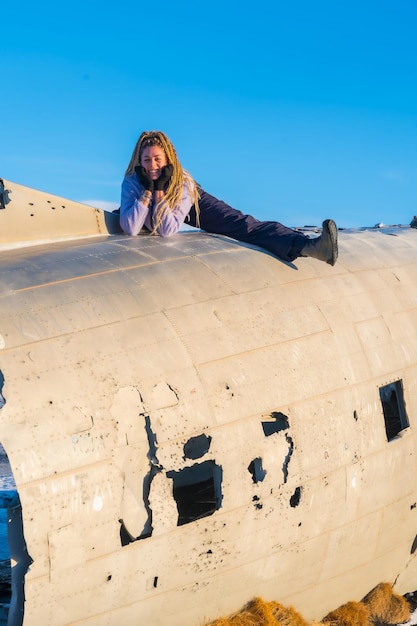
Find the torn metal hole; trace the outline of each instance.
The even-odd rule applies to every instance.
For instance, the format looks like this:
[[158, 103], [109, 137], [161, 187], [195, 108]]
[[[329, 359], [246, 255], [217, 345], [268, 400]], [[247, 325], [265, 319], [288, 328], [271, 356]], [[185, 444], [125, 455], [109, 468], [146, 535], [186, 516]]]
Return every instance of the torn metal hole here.
[[121, 524], [120, 531], [120, 538], [122, 547], [128, 545], [133, 542], [137, 540], [138, 538], [130, 534], [125, 525], [123, 519], [119, 519], [119, 523]]
[[263, 504], [260, 501], [260, 500], [259, 496], [254, 496], [252, 499], [252, 500], [254, 503], [254, 507], [259, 510], [263, 508]]
[[138, 539], [144, 539], [150, 537], [153, 531], [152, 522], [152, 511], [149, 503], [149, 499], [151, 484], [156, 474], [162, 470], [162, 467], [159, 463], [157, 456], [157, 449], [158, 445], [156, 436], [152, 429], [150, 418], [149, 416], [145, 415], [145, 430], [146, 430], [149, 447], [148, 453], [149, 465], [150, 469], [143, 481], [143, 493], [144, 505], [148, 515], [147, 520], [141, 533]]
[[3, 179], [0, 178], [0, 209], [5, 209], [7, 204], [10, 202], [9, 194], [10, 190], [5, 189]]
[[183, 469], [179, 471], [171, 471], [166, 473], [167, 477], [173, 479], [173, 495], [177, 505], [178, 513], [178, 517], [177, 526], [183, 525], [211, 515], [221, 507], [222, 497], [221, 487], [222, 481], [222, 468], [213, 461], [209, 460]]
[[262, 459], [259, 457], [251, 461], [248, 467], [248, 470], [252, 476], [252, 481], [256, 484], [263, 481], [265, 477], [267, 472], [263, 469], [262, 464]]
[[0, 410], [6, 404], [6, 400], [3, 395], [3, 388], [5, 380], [2, 372], [0, 369]]
[[185, 443], [183, 448], [184, 452], [184, 460], [187, 459], [195, 460], [202, 457], [209, 451], [212, 439], [212, 437], [202, 434], [191, 438]]
[[285, 430], [289, 429], [289, 424], [288, 417], [281, 412], [272, 412], [270, 415], [273, 421], [263, 421], [262, 426], [264, 433], [266, 437], [270, 436], [275, 433]]
[[294, 450], [294, 445], [293, 440], [286, 432], [285, 437], [285, 438], [289, 446], [288, 448], [288, 452], [284, 460], [283, 464], [283, 468], [284, 483], [286, 483], [288, 479], [288, 469], [291, 458]]
[[379, 392], [383, 410], [387, 440], [390, 441], [394, 439], [401, 431], [409, 427], [409, 422], [405, 405], [402, 380], [398, 380], [379, 388]]
[[298, 506], [300, 502], [302, 489], [301, 487], [297, 487], [295, 490], [294, 494], [291, 496], [290, 501], [290, 506], [294, 508]]
[[33, 562], [27, 551], [26, 542], [24, 536], [22, 510], [19, 497], [9, 461], [6, 452], [0, 443], [0, 573], [0, 608], [2, 613], [8, 616], [7, 624], [11, 626], [19, 626], [23, 623], [24, 607], [24, 593], [25, 577], [31, 563]]

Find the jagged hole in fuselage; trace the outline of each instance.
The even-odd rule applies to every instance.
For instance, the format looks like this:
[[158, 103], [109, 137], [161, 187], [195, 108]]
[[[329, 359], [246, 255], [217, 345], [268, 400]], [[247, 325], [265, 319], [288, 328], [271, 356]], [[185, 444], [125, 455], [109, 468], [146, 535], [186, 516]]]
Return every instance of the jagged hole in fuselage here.
[[11, 467], [6, 451], [0, 442], [0, 626], [6, 625], [11, 626], [20, 626], [23, 620], [24, 606], [24, 578], [31, 561], [27, 551], [23, 531], [22, 509]]

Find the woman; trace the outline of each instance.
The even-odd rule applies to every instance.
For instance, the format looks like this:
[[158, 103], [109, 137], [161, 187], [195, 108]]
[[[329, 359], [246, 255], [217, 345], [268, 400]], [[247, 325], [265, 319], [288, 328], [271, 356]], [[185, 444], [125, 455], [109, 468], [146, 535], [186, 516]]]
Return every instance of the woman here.
[[162, 131], [146, 131], [141, 134], [134, 150], [122, 184], [120, 215], [120, 225], [124, 232], [130, 235], [137, 235], [144, 226], [151, 233], [165, 237], [177, 233], [186, 218], [188, 224], [202, 229], [208, 232], [225, 235], [235, 239], [262, 247], [285, 261], [292, 261], [300, 256], [317, 258], [333, 266], [336, 262], [338, 254], [336, 223], [332, 220], [323, 221], [321, 236], [312, 239], [275, 221], [260, 221], [249, 215], [244, 214], [204, 191], [182, 167], [178, 159], [174, 146]]

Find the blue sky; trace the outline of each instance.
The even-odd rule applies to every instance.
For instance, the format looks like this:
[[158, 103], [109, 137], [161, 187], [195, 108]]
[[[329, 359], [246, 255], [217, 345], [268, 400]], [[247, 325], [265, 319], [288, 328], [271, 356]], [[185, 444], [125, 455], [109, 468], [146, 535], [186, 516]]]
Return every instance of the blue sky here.
[[289, 226], [320, 224], [323, 218], [334, 217], [340, 226], [370, 226], [378, 222], [408, 224], [417, 210], [417, 0], [296, 0], [255, 2], [215, 0], [209, 3], [169, 0], [108, 3], [90, 0], [65, 3], [23, 1], [2, 5], [0, 46], [1, 90], [0, 178], [106, 208], [118, 206], [121, 181], [141, 130], [163, 129], [174, 143], [182, 163], [208, 192], [261, 219], [276, 219]]

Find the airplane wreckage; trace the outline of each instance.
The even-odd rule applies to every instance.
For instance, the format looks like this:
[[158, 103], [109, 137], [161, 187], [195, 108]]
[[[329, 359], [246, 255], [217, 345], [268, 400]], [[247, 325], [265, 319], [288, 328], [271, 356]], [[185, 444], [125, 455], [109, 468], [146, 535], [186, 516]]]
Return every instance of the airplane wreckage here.
[[346, 230], [340, 236], [338, 262], [334, 268], [306, 257], [288, 264], [261, 250], [223, 237], [188, 231], [167, 239], [145, 235], [132, 238], [120, 233], [115, 215], [4, 180], [0, 218], [0, 436], [15, 482], [14, 491], [3, 491], [3, 507], [7, 507], [11, 573], [9, 625], [42, 626], [88, 625], [199, 626], [238, 609], [255, 596], [290, 604], [308, 619], [319, 619], [341, 603], [360, 598], [381, 581], [391, 581], [397, 593], [406, 594], [417, 587], [417, 232], [411, 227]]

